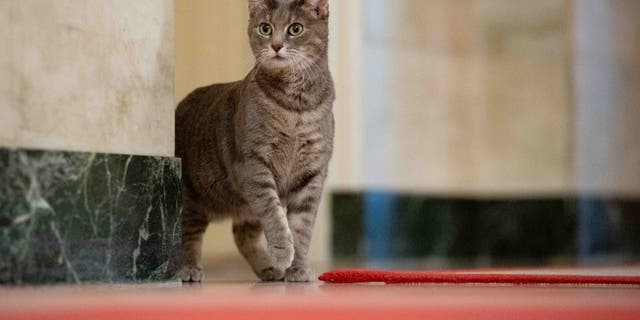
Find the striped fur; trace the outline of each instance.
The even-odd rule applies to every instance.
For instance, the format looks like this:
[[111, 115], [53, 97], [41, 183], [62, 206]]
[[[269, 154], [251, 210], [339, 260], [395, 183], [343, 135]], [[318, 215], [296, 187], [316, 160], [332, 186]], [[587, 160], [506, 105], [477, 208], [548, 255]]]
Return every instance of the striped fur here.
[[[334, 89], [327, 61], [328, 9], [326, 0], [250, 0], [251, 17], [249, 25], [250, 43], [257, 60], [256, 65], [245, 79], [236, 83], [218, 84], [198, 89], [181, 102], [176, 112], [176, 154], [183, 159], [183, 246], [184, 256], [183, 281], [202, 282], [203, 276], [201, 257], [202, 236], [209, 223], [228, 218], [232, 218], [235, 243], [258, 277], [265, 281], [279, 281], [304, 282], [313, 280], [307, 256], [314, 223], [333, 149], [334, 127], [333, 113]], [[305, 32], [297, 37], [289, 37], [285, 31], [293, 21], [305, 25]], [[258, 27], [265, 22], [272, 24], [275, 32], [269, 37], [259, 34]], [[284, 44], [279, 59], [271, 44]], [[264, 234], [266, 246], [261, 240]]]

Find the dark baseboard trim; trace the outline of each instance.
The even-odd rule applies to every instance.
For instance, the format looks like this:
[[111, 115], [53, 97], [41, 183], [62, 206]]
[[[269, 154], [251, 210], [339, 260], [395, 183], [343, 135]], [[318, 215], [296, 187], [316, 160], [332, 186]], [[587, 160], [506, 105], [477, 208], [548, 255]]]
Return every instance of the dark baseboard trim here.
[[181, 224], [181, 161], [174, 158], [54, 151], [46, 151], [0, 148], [0, 284], [109, 283], [151, 281], [168, 281], [176, 279], [180, 260]]
[[332, 194], [333, 253], [336, 260], [357, 261], [364, 264], [388, 261], [409, 260], [438, 260], [460, 261], [465, 266], [473, 266], [478, 261], [482, 267], [495, 267], [515, 265], [547, 265], [555, 262], [588, 263], [610, 256], [620, 257], [627, 262], [640, 262], [640, 243], [637, 236], [640, 232], [640, 201], [592, 195], [583, 197], [564, 196], [537, 198], [516, 197], [484, 198], [466, 198], [439, 196], [398, 194], [390, 192], [341, 192]]

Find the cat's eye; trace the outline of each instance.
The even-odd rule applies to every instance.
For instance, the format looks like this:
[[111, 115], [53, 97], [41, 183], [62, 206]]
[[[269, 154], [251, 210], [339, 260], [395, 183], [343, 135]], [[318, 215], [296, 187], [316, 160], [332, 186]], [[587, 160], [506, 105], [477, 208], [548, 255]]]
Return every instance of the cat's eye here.
[[270, 24], [266, 23], [262, 23], [259, 27], [258, 30], [261, 35], [266, 36], [271, 36], [273, 33], [273, 28]]
[[304, 29], [303, 25], [299, 23], [293, 23], [288, 29], [288, 34], [295, 37], [300, 35], [303, 33]]

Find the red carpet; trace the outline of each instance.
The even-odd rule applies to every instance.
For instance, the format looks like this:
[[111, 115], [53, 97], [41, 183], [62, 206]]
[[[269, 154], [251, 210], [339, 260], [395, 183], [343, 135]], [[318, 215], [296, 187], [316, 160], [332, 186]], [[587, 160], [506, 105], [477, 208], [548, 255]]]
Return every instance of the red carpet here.
[[326, 282], [335, 283], [376, 283], [399, 284], [493, 284], [534, 285], [631, 285], [640, 286], [640, 276], [623, 276], [589, 275], [551, 274], [519, 273], [521, 274], [492, 272], [432, 272], [410, 271], [382, 271], [360, 270], [338, 270], [323, 274], [319, 279]]
[[[218, 319], [263, 320], [341, 320], [356, 319], [379, 320], [420, 320], [424, 319], [479, 320], [511, 319], [524, 320], [552, 319], [557, 320], [640, 320], [640, 286], [593, 286], [589, 285], [555, 286], [487, 285], [443, 285], [313, 284], [247, 283], [206, 283], [201, 285], [163, 284], [136, 285], [11, 288], [0, 286], [0, 320], [173, 320], [177, 319], [200, 320]], [[603, 274], [627, 274], [613, 271], [591, 271]]]

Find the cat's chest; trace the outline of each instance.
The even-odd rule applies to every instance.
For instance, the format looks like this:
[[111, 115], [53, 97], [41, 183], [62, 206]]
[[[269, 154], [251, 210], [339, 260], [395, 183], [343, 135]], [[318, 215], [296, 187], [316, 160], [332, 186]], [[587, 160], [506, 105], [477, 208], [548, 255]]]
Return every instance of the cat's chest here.
[[316, 161], [325, 153], [326, 135], [323, 131], [324, 123], [323, 117], [311, 113], [309, 114], [298, 114], [288, 115], [287, 119], [275, 125], [265, 132], [264, 140], [269, 142], [264, 147], [269, 150], [269, 157], [274, 167], [279, 174], [283, 175], [287, 175], [294, 171], [301, 166], [308, 166], [311, 162]]
[[301, 116], [295, 116], [289, 121], [281, 124], [277, 127], [273, 128], [275, 133], [272, 137], [272, 146], [274, 150], [279, 156], [288, 160], [295, 161], [301, 160], [300, 158], [314, 150], [313, 145], [310, 141], [314, 141], [322, 138], [320, 124], [316, 121], [312, 121]]

